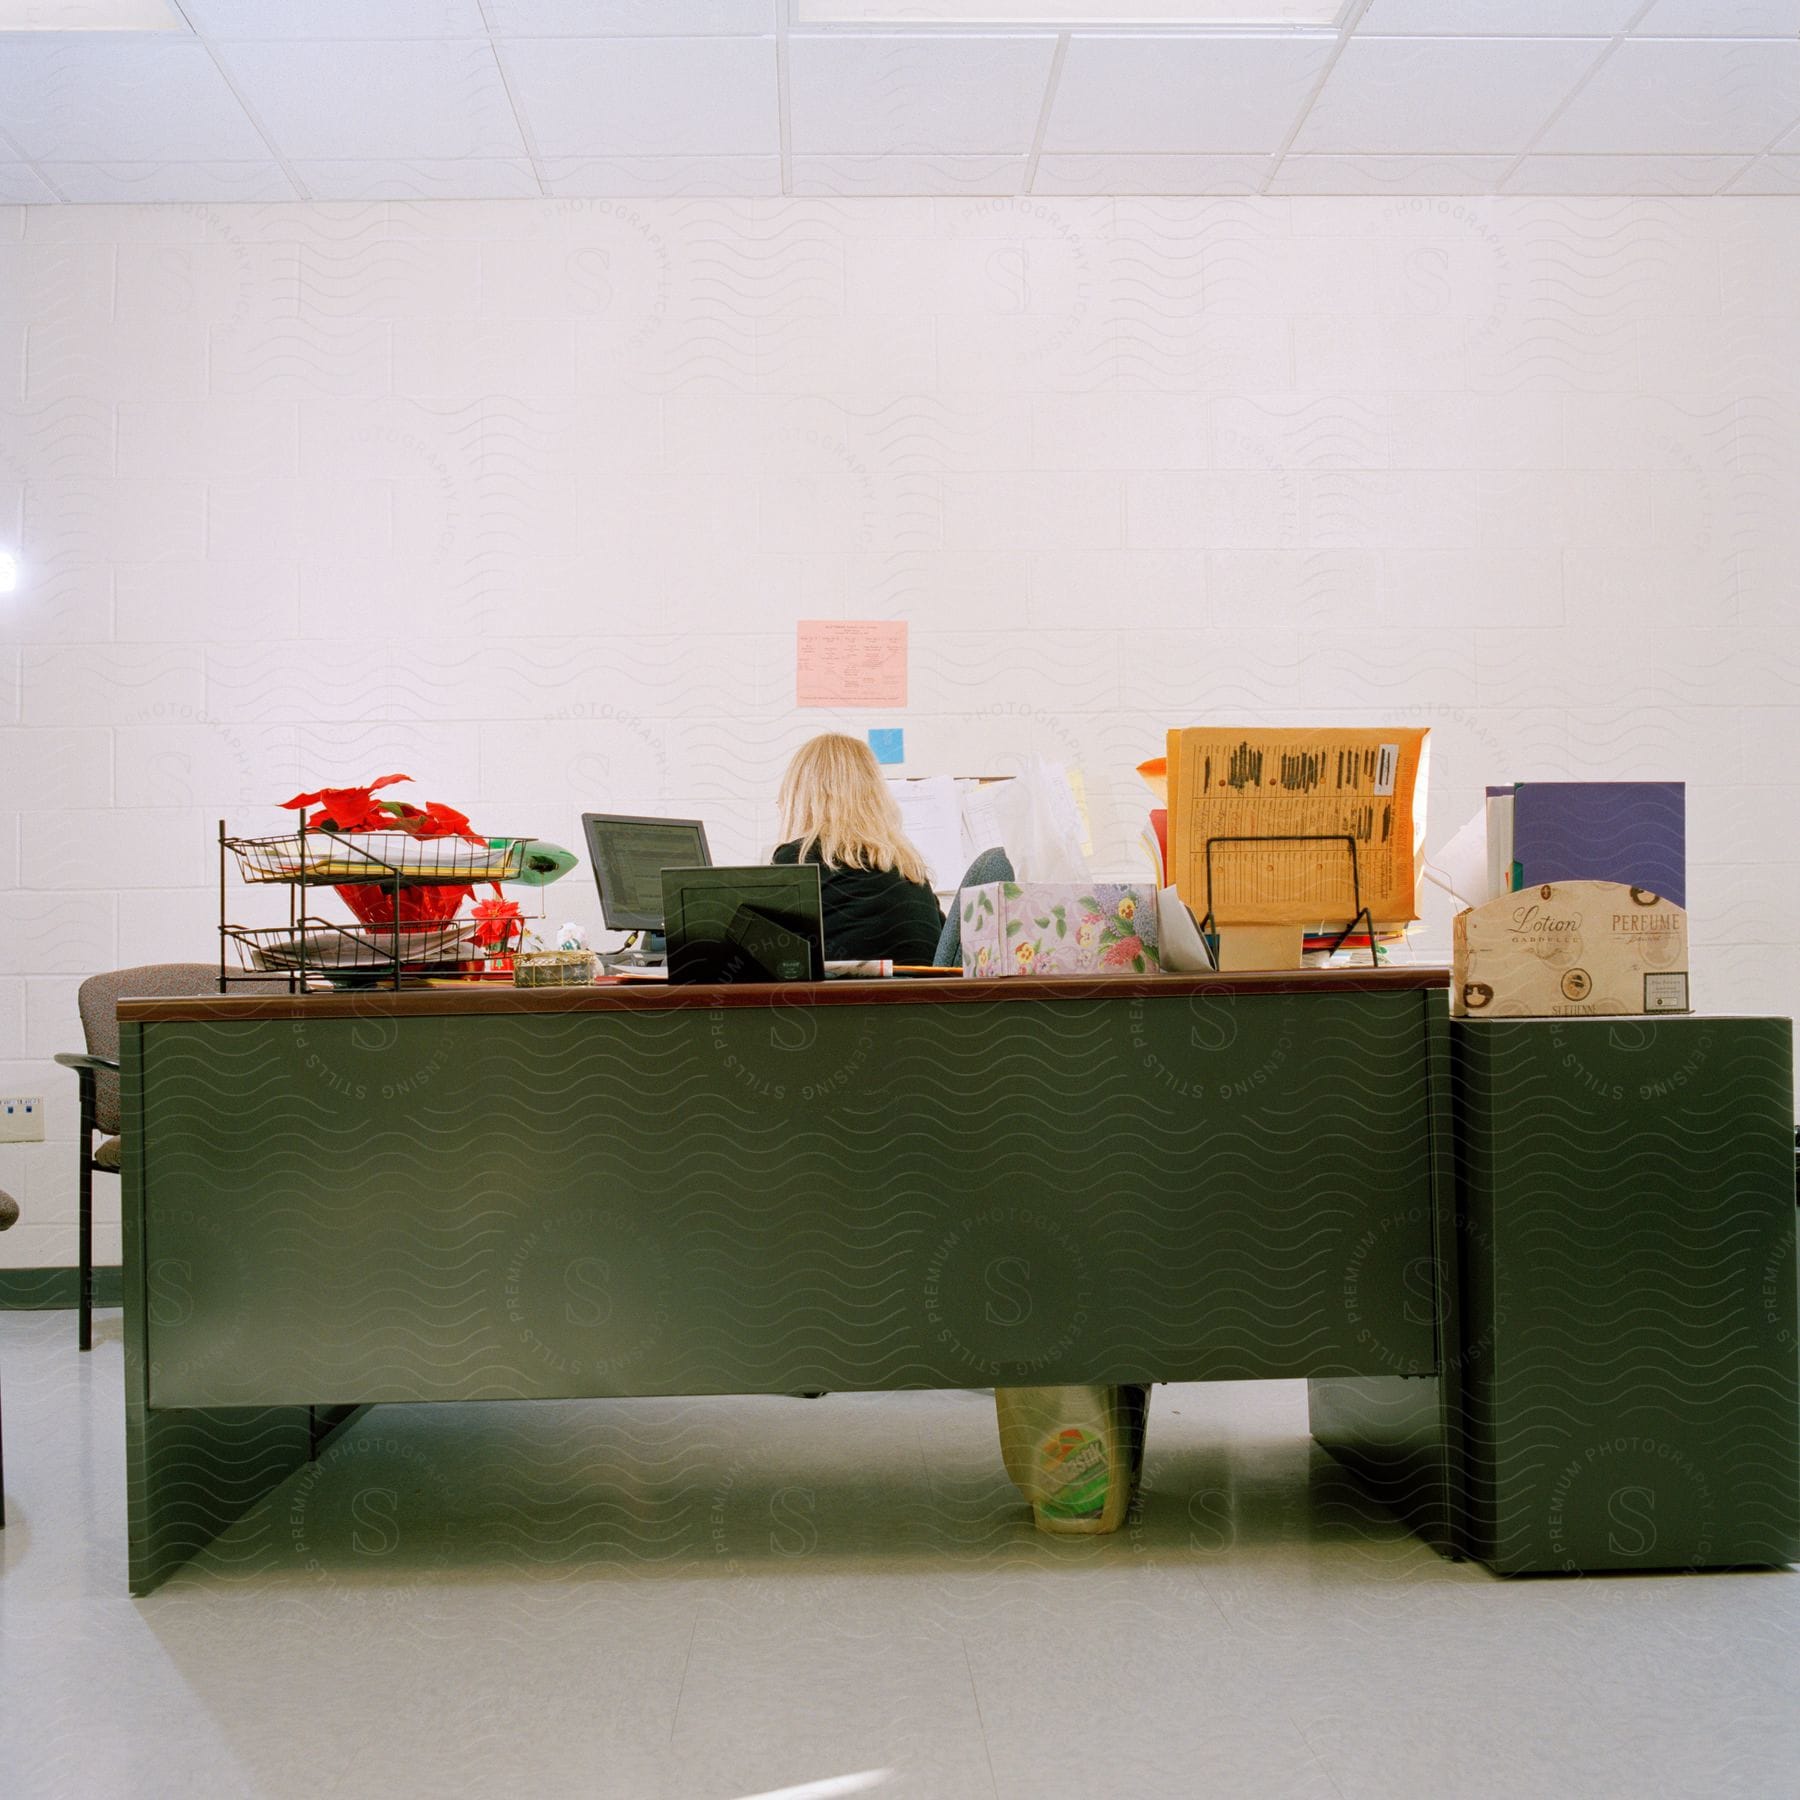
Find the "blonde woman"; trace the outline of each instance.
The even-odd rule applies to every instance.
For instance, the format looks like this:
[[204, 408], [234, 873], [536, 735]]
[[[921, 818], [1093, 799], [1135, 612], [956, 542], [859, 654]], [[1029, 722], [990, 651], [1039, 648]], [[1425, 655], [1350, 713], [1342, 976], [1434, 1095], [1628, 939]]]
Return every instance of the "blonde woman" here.
[[924, 859], [904, 834], [898, 808], [867, 743], [847, 735], [828, 732], [810, 740], [794, 754], [778, 790], [783, 841], [772, 854], [774, 863], [820, 863], [825, 954], [829, 960], [887, 960], [918, 965], [931, 963], [944, 919], [930, 885]]

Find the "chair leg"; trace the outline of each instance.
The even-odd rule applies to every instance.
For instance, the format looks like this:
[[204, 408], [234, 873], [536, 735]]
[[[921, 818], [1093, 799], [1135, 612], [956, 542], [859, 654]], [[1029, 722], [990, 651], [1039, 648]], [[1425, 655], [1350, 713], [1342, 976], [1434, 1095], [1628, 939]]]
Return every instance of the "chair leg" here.
[[3, 1418], [0, 1418], [0, 1530], [4, 1529], [6, 1523], [5, 1504], [4, 1460], [3, 1439]]
[[81, 1111], [79, 1149], [79, 1297], [78, 1349], [84, 1352], [92, 1348], [93, 1267], [92, 1228], [92, 1140], [94, 1128], [94, 1080], [91, 1071], [83, 1069], [81, 1073]]
[[91, 1350], [93, 1281], [92, 1274], [92, 1166], [85, 1154], [81, 1160], [80, 1177], [79, 1262], [79, 1307], [78, 1348], [83, 1352]]

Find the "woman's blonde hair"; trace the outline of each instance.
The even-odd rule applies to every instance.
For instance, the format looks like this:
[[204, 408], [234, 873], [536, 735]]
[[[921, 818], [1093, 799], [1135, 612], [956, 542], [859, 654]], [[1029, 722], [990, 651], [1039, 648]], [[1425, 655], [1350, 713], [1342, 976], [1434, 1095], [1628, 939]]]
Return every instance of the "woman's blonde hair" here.
[[924, 858], [905, 835], [899, 810], [868, 744], [840, 732], [814, 736], [793, 755], [781, 782], [779, 800], [782, 840], [798, 839], [800, 860], [806, 860], [815, 845], [826, 867], [897, 871], [907, 881], [929, 886], [929, 874]]

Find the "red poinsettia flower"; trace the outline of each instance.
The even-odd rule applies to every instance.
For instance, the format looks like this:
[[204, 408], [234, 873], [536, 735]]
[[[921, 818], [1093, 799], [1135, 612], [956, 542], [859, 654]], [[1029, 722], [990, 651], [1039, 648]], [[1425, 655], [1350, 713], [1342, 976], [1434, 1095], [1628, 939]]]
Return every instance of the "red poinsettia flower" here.
[[373, 797], [375, 790], [400, 782], [411, 781], [411, 776], [391, 773], [363, 786], [328, 788], [298, 795], [281, 805], [285, 810], [316, 806], [321, 809], [306, 821], [309, 829], [324, 829], [342, 832], [392, 829], [392, 811], [389, 803], [376, 802]]
[[329, 788], [298, 795], [282, 804], [287, 810], [315, 806], [320, 809], [306, 821], [308, 828], [342, 832], [400, 831], [419, 840], [455, 836], [482, 847], [488, 840], [473, 829], [466, 815], [442, 803], [433, 801], [422, 807], [405, 801], [375, 800], [375, 790], [413, 779], [401, 773], [381, 777], [364, 786]]
[[473, 942], [485, 951], [515, 945], [521, 933], [522, 912], [517, 902], [499, 899], [481, 901], [472, 908], [472, 917], [478, 923]]
[[435, 801], [427, 804], [419, 816], [422, 822], [411, 826], [414, 835], [420, 838], [456, 836], [481, 846], [486, 846], [487, 839], [474, 830], [467, 816], [455, 809]]

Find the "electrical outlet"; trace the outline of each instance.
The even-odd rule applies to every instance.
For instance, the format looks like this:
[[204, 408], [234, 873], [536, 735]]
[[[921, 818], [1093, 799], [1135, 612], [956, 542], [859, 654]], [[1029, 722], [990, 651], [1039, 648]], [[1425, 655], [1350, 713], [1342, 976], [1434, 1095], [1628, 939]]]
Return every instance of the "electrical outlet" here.
[[44, 1103], [41, 1097], [0, 1098], [0, 1142], [44, 1142]]

